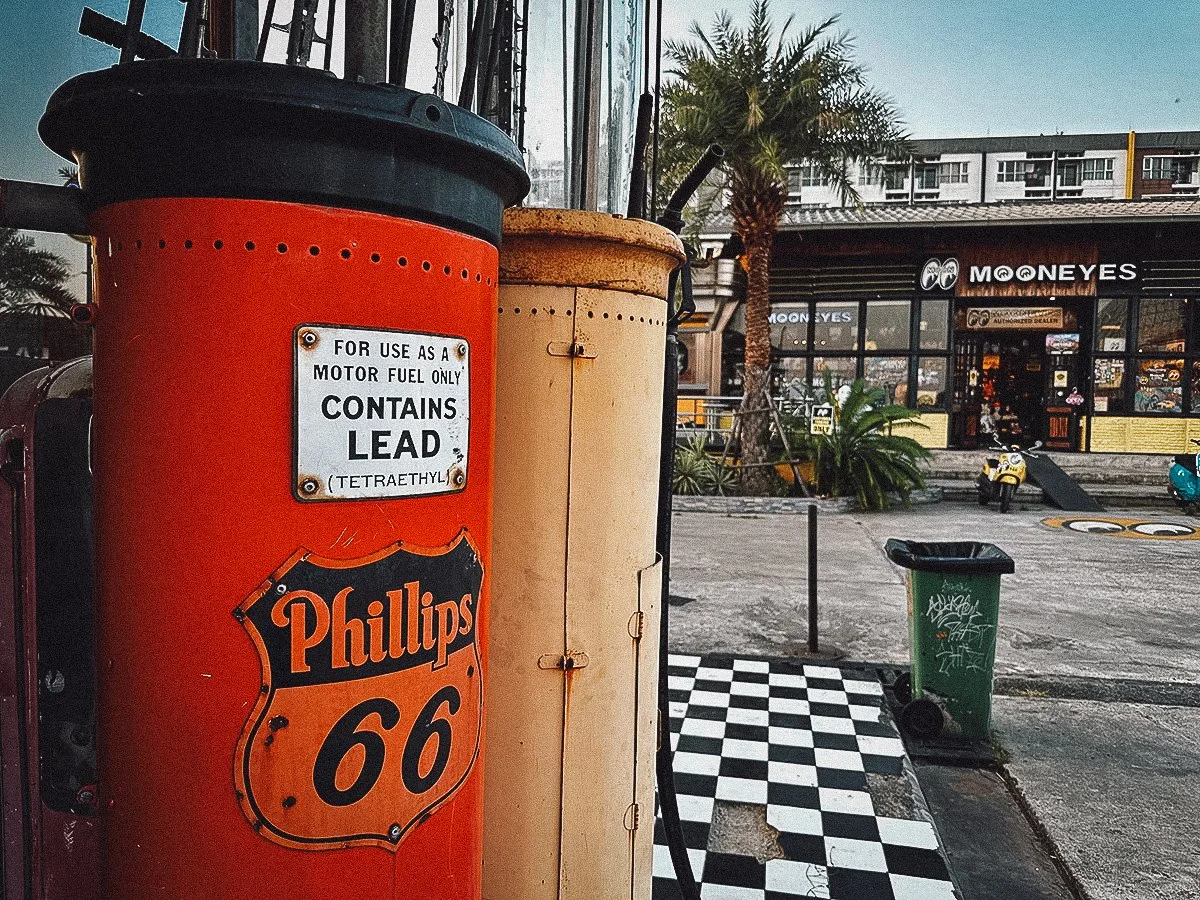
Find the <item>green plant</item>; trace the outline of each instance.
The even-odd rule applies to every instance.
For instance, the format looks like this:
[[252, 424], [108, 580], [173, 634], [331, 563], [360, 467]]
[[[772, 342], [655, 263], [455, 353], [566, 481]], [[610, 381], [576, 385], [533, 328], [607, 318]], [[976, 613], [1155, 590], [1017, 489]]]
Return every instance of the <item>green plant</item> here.
[[[836, 497], [854, 496], [865, 509], [886, 509], [890, 504], [890, 494], [897, 494], [906, 505], [912, 490], [924, 487], [925, 478], [921, 463], [931, 457], [931, 452], [912, 438], [892, 433], [893, 426], [903, 422], [907, 427], [926, 428], [917, 420], [920, 414], [918, 410], [887, 403], [882, 390], [868, 388], [860, 378], [849, 386], [849, 390], [835, 407], [834, 427], [830, 434], [817, 436], [813, 443], [818, 489], [823, 494]], [[826, 395], [833, 396], [827, 373]]]
[[674, 493], [685, 495], [717, 494], [724, 495], [732, 489], [737, 480], [736, 472], [730, 467], [718, 465], [716, 460], [705, 451], [705, 436], [701, 434], [692, 437], [682, 445], [675, 448], [674, 469], [672, 483]]
[[768, 442], [770, 421], [763, 407], [770, 372], [769, 271], [773, 240], [788, 197], [787, 166], [805, 163], [850, 201], [859, 199], [850, 175], [849, 161], [894, 157], [906, 159], [910, 153], [892, 101], [868, 87], [865, 69], [854, 60], [849, 36], [832, 34], [836, 17], [789, 37], [790, 17], [779, 29], [773, 24], [768, 0], [754, 0], [746, 28], [735, 27], [728, 12], [720, 12], [710, 33], [693, 24], [693, 43], [665, 42], [674, 80], [664, 86], [659, 168], [665, 184], [676, 184], [707, 146], [718, 142], [725, 150], [724, 160], [705, 197], [726, 197], [717, 187], [727, 188], [733, 228], [745, 249], [741, 261], [747, 273], [744, 395], [742, 405], [742, 486], [752, 493], [768, 494], [774, 484]]

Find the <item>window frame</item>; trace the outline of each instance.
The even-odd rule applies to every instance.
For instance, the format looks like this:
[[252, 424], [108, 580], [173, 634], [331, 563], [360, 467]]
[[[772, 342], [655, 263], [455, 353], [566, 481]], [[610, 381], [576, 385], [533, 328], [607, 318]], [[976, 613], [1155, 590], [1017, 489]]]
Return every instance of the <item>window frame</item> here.
[[[1200, 414], [1200, 392], [1193, 390], [1192, 375], [1195, 366], [1200, 363], [1200, 336], [1196, 333], [1200, 325], [1196, 297], [1175, 298], [1129, 294], [1114, 294], [1096, 298], [1092, 315], [1093, 334], [1090, 367], [1088, 374], [1088, 411], [1091, 416], [1135, 417], [1172, 420]], [[1184, 304], [1184, 346], [1182, 350], [1141, 351], [1139, 345], [1142, 307], [1143, 301], [1177, 299]], [[1142, 364], [1151, 360], [1182, 361], [1179, 411], [1162, 411], [1136, 410], [1134, 400], [1137, 379]], [[1099, 332], [1100, 300], [1125, 300], [1127, 304], [1125, 316], [1125, 351], [1112, 352], [1095, 349]], [[1096, 360], [1121, 360], [1125, 364], [1120, 397], [1123, 410], [1095, 410], [1095, 368]]]
[[[805, 346], [798, 351], [782, 348], [771, 341], [772, 379], [781, 374], [775, 364], [782, 360], [803, 360], [801, 365], [790, 364], [794, 374], [798, 369], [804, 372], [805, 382], [813, 393], [823, 390], [823, 386], [815, 383], [814, 360], [818, 358], [845, 360], [853, 359], [854, 379], [864, 378], [867, 360], [878, 358], [906, 358], [908, 363], [904, 406], [924, 412], [948, 413], [951, 401], [953, 370], [953, 324], [954, 304], [943, 297], [925, 297], [916, 292], [877, 297], [840, 299], [829, 296], [783, 301], [778, 305], [800, 312], [807, 312], [808, 318]], [[886, 349], [866, 350], [866, 327], [869, 303], [890, 301], [908, 302], [909, 311], [909, 336], [907, 350]], [[857, 335], [852, 349], [835, 350], [816, 346], [817, 308], [821, 304], [857, 305]], [[921, 359], [942, 359], [946, 383], [942, 391], [943, 401], [941, 405], [918, 405], [918, 371]], [[922, 304], [926, 299], [944, 304], [945, 347], [924, 349], [920, 346]]]

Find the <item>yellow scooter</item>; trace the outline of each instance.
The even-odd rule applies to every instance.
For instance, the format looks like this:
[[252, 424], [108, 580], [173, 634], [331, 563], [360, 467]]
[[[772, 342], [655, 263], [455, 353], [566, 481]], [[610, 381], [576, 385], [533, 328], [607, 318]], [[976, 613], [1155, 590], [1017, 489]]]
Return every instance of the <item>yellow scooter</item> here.
[[978, 499], [981, 506], [987, 506], [992, 500], [999, 500], [1000, 513], [1007, 513], [1018, 488], [1026, 479], [1027, 469], [1026, 456], [1037, 458], [1037, 454], [1032, 452], [1043, 445], [1040, 440], [1025, 450], [1015, 445], [1003, 445], [997, 440], [994, 449], [998, 451], [996, 456], [986, 458], [977, 481]]

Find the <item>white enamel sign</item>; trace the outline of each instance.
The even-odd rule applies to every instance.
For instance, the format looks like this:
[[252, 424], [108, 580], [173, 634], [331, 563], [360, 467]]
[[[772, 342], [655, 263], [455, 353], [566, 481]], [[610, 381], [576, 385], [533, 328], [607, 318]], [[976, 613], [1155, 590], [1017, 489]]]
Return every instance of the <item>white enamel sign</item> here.
[[462, 337], [305, 323], [295, 329], [295, 466], [294, 495], [301, 500], [379, 499], [435, 495], [463, 490], [467, 481], [470, 408], [469, 345]]

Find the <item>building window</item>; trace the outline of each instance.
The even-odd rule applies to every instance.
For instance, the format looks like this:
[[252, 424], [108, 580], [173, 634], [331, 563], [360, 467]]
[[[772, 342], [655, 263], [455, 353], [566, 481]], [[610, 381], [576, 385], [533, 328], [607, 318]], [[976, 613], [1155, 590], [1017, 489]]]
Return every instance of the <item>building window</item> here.
[[829, 402], [833, 399], [825, 393], [825, 380], [828, 375], [831, 390], [835, 395], [839, 387], [850, 384], [857, 378], [857, 361], [855, 357], [813, 357], [812, 382], [813, 391], [818, 401]]
[[915, 168], [916, 190], [937, 190], [939, 182], [939, 171], [940, 167], [937, 165], [920, 165]]
[[824, 186], [829, 183], [828, 178], [820, 169], [818, 166], [811, 164], [805, 164], [800, 169], [801, 185], [804, 187], [815, 187]]
[[1184, 359], [1139, 359], [1137, 366], [1137, 372], [1133, 406], [1134, 412], [1146, 412], [1178, 414], [1183, 412], [1183, 381]]
[[[1136, 303], [1124, 298], [1100, 298], [1097, 302], [1094, 347], [1096, 355], [1093, 364], [1093, 411], [1098, 414], [1145, 414], [1180, 415], [1189, 405], [1193, 412], [1199, 408], [1197, 393], [1200, 379], [1200, 343], [1187, 341], [1190, 302], [1183, 298], [1140, 298]], [[1126, 335], [1134, 336], [1136, 340], [1127, 340]]]
[[772, 306], [768, 316], [772, 345], [779, 350], [786, 352], [798, 352], [808, 349], [808, 334], [810, 317], [809, 304], [804, 303], [778, 304]]
[[1026, 173], [1033, 170], [1032, 164], [1024, 160], [1003, 160], [998, 162], [997, 182], [1023, 183], [1026, 178]]
[[801, 195], [801, 171], [798, 169], [787, 169], [787, 191], [789, 200], [798, 200]]
[[949, 323], [950, 303], [949, 299], [922, 299], [921, 304], [921, 316], [919, 324], [919, 349], [924, 350], [949, 350]]
[[881, 168], [879, 164], [867, 161], [860, 164], [858, 168], [857, 179], [858, 185], [863, 186], [875, 185], [881, 183]]
[[1175, 184], [1190, 183], [1195, 164], [1193, 160], [1174, 157], [1154, 157], [1148, 156], [1143, 158], [1143, 178], [1149, 180], [1168, 180]]
[[1127, 322], [1129, 310], [1129, 301], [1125, 298], [1100, 298], [1097, 303], [1097, 313], [1094, 348], [1097, 352], [1108, 353], [1122, 353], [1126, 351], [1127, 341]]
[[949, 162], [947, 163], [941, 163], [938, 168], [938, 179], [940, 184], [964, 184], [969, 182], [969, 177], [968, 172], [969, 166], [969, 162]]
[[882, 183], [885, 190], [894, 191], [905, 190], [907, 182], [907, 167], [896, 166], [895, 165], [882, 168]]
[[853, 351], [858, 349], [859, 327], [858, 304], [854, 302], [839, 302], [817, 302], [813, 326], [813, 347], [818, 352], [841, 351]]
[[909, 363], [909, 356], [881, 356], [864, 358], [863, 377], [866, 387], [883, 391], [888, 402], [903, 405], [908, 405]]
[[[824, 399], [824, 380], [827, 372], [834, 390], [860, 376], [869, 388], [881, 388], [890, 402], [911, 407], [945, 408], [949, 366], [950, 298], [932, 298], [918, 302], [905, 298], [852, 301], [827, 301], [772, 304], [769, 317], [774, 355], [775, 386], [782, 396], [797, 398], [802, 392], [795, 381], [802, 378], [819, 400]], [[918, 325], [914, 316], [920, 307], [920, 351], [914, 346]]]
[[918, 362], [916, 406], [920, 408], [927, 407], [941, 408], [945, 406], [945, 401], [949, 367], [948, 358], [944, 357], [921, 357]]
[[865, 342], [864, 346], [866, 351], [908, 350], [911, 330], [911, 303], [907, 300], [879, 300], [868, 302], [866, 308]]
[[1113, 177], [1113, 158], [1092, 158], [1082, 160], [1082, 177], [1084, 181], [1111, 181]]
[[1186, 309], [1183, 300], [1174, 298], [1156, 299], [1145, 298], [1139, 302], [1139, 312], [1137, 353], [1180, 353], [1184, 351], [1186, 330]]
[[1122, 413], [1126, 412], [1124, 398], [1124, 378], [1126, 362], [1123, 358], [1118, 359], [1097, 357], [1094, 361], [1094, 378], [1093, 382], [1094, 398], [1094, 412], [1099, 413]]

